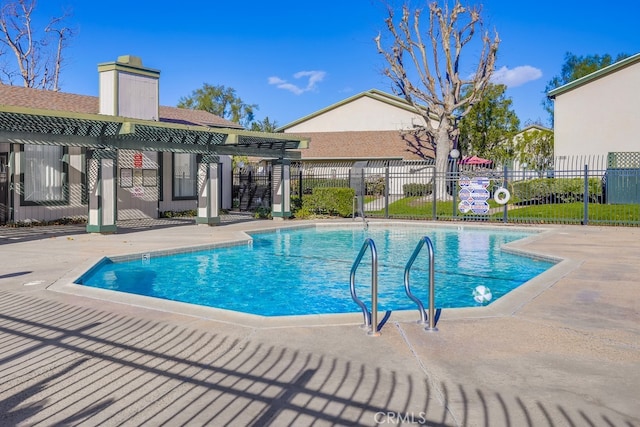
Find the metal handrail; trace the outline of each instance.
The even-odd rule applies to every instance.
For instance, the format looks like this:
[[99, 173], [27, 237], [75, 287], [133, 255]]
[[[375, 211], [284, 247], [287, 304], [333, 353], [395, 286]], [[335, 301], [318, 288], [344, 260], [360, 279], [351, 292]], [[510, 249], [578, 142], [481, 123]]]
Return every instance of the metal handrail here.
[[[350, 276], [350, 290], [352, 299], [359, 305], [362, 310], [364, 318], [364, 326], [369, 329], [368, 335], [379, 336], [378, 328], [377, 299], [378, 290], [377, 275], [378, 263], [377, 250], [374, 241], [370, 238], [366, 238], [352, 266]], [[355, 273], [368, 247], [370, 249], [372, 262], [371, 273], [371, 301], [372, 306], [370, 313], [365, 305], [357, 296], [355, 288]]]
[[[434, 251], [432, 243], [428, 236], [423, 236], [420, 240], [408, 262], [405, 267], [404, 280], [405, 291], [409, 298], [413, 300], [418, 306], [421, 318], [419, 322], [424, 324], [428, 322], [428, 326], [425, 329], [429, 331], [437, 331], [435, 324], [435, 290], [434, 279], [435, 275], [434, 262]], [[423, 304], [411, 291], [409, 282], [410, 270], [416, 258], [425, 244], [427, 245], [429, 253], [429, 297], [428, 316], [426, 316]]]

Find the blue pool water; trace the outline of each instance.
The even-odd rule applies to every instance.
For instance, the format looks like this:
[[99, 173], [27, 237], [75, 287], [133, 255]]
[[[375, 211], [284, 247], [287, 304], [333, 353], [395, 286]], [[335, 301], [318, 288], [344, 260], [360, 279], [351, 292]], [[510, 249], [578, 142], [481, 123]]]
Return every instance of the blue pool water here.
[[[433, 243], [435, 255], [435, 305], [439, 308], [466, 307], [480, 305], [473, 300], [472, 291], [481, 284], [491, 289], [493, 301], [553, 266], [553, 262], [510, 254], [500, 249], [503, 244], [530, 236], [529, 232], [476, 228], [433, 228], [410, 226], [384, 226], [372, 225], [366, 230], [361, 227], [319, 227], [276, 230], [272, 232], [252, 234], [253, 241], [249, 244], [164, 256], [142, 256], [138, 259], [124, 262], [115, 262], [106, 258], [75, 282], [83, 285], [267, 316], [360, 312], [359, 308], [350, 297], [349, 288], [351, 267], [366, 238], [372, 238], [378, 251], [379, 310], [395, 310], [416, 309], [416, 305], [406, 296], [403, 285], [405, 265], [422, 236], [428, 236]], [[426, 305], [428, 301], [428, 252], [425, 246], [414, 263], [410, 275], [412, 292]], [[371, 257], [368, 249], [355, 277], [358, 296], [370, 307]]]

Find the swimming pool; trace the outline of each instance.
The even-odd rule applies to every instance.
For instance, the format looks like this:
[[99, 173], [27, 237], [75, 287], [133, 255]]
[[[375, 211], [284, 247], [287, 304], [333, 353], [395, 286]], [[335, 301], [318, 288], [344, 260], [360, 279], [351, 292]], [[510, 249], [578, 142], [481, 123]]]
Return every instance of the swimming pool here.
[[[535, 232], [466, 227], [387, 226], [372, 224], [368, 229], [358, 226], [320, 226], [301, 228], [283, 228], [268, 232], [251, 233], [251, 240], [242, 244], [167, 255], [143, 254], [124, 261], [105, 258], [78, 279], [76, 284], [266, 316], [343, 313], [354, 313], [360, 310], [351, 298], [349, 291], [350, 269], [365, 239], [373, 238], [378, 251], [378, 310], [411, 310], [417, 307], [405, 294], [403, 285], [404, 267], [422, 236], [428, 236], [433, 242], [435, 257], [436, 308], [447, 308], [476, 306], [472, 293], [479, 284], [490, 288], [495, 300], [553, 266], [552, 261], [516, 255], [500, 249], [503, 244], [531, 236]], [[413, 293], [426, 304], [428, 300], [428, 251], [423, 251], [412, 266], [411, 285]], [[358, 295], [370, 307], [370, 258], [367, 253], [357, 273], [356, 282]]]

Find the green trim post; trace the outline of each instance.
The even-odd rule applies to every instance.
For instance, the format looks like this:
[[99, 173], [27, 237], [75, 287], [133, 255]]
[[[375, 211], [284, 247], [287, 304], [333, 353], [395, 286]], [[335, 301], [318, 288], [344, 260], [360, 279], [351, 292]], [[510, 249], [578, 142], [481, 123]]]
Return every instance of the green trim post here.
[[274, 218], [286, 219], [291, 217], [290, 198], [290, 160], [280, 158], [272, 161], [272, 216]]
[[214, 154], [203, 154], [198, 156], [198, 203], [196, 220], [196, 224], [213, 226], [219, 225], [221, 221], [219, 212], [218, 197], [220, 190], [219, 185], [221, 181], [220, 176], [220, 170], [219, 157]]

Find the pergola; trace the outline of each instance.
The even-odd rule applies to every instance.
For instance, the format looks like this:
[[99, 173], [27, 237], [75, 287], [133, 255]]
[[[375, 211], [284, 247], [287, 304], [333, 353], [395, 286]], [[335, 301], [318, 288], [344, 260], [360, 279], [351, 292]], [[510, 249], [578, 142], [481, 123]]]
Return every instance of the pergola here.
[[198, 208], [197, 223], [216, 224], [219, 220], [217, 169], [220, 155], [238, 155], [257, 156], [274, 159], [274, 197], [272, 209], [274, 216], [289, 217], [289, 164], [291, 159], [300, 159], [300, 152], [295, 150], [307, 148], [309, 141], [303, 138], [296, 138], [289, 134], [255, 132], [239, 129], [199, 126], [135, 119], [113, 116], [38, 109], [0, 105], [0, 140], [15, 144], [51, 145], [86, 148], [89, 201], [87, 232], [112, 232], [116, 230], [115, 220], [117, 207], [116, 186], [116, 162], [118, 150], [128, 150], [191, 153], [198, 154]]

